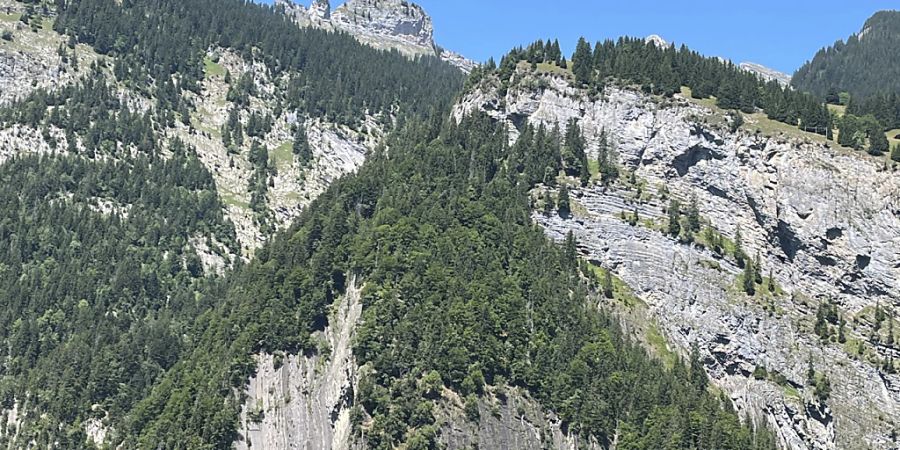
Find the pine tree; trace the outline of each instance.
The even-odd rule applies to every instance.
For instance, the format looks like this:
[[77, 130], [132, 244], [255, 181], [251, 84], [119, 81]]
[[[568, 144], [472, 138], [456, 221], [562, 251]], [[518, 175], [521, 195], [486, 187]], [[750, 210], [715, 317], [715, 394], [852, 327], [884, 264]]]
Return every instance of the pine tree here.
[[299, 124], [295, 133], [292, 148], [293, 153], [298, 157], [301, 167], [305, 167], [312, 159], [313, 155], [304, 126]]
[[733, 255], [739, 267], [744, 267], [746, 258], [746, 255], [742, 247], [742, 236], [740, 226], [738, 225], [735, 235], [734, 242], [734, 246]]
[[543, 211], [544, 215], [548, 217], [551, 216], [554, 209], [556, 205], [549, 191], [545, 191], [543, 199]]
[[608, 184], [618, 178], [620, 173], [617, 165], [614, 160], [614, 153], [610, 145], [607, 133], [606, 133], [605, 129], [601, 131], [598, 148], [598, 170], [600, 174], [602, 183]]
[[569, 217], [571, 213], [569, 193], [567, 187], [564, 185], [560, 187], [557, 202], [557, 206], [558, 212], [561, 217], [565, 218]]
[[870, 145], [868, 151], [869, 154], [876, 156], [882, 155], [889, 150], [889, 143], [885, 134], [882, 130], [878, 128], [870, 129]]
[[582, 85], [586, 85], [590, 83], [592, 79], [593, 64], [592, 57], [592, 51], [591, 46], [584, 37], [579, 39], [575, 52], [572, 57], [572, 67], [576, 82]]
[[754, 265], [752, 261], [745, 261], [743, 274], [741, 279], [743, 291], [750, 296], [754, 296], [756, 292], [755, 275]]
[[668, 209], [668, 232], [670, 236], [677, 237], [680, 235], [681, 230], [680, 217], [681, 219], [680, 203], [675, 199], [671, 199]]
[[614, 293], [612, 277], [610, 270], [604, 270], [604, 275], [601, 281], [601, 287], [603, 295], [610, 300], [614, 297]]
[[690, 231], [695, 232], [699, 232], [701, 228], [699, 208], [697, 202], [696, 196], [692, 196], [686, 213], [686, 223]]

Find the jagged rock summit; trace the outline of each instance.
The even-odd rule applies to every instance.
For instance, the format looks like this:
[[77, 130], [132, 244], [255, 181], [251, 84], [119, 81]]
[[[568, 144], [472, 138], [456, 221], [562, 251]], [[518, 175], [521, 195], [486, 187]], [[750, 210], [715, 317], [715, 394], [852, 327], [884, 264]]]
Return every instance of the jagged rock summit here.
[[439, 47], [434, 40], [434, 30], [431, 18], [420, 5], [403, 0], [350, 0], [333, 10], [328, 0], [316, 0], [308, 8], [296, 3], [292, 0], [276, 0], [276, 6], [283, 7], [285, 13], [299, 25], [347, 32], [363, 43], [379, 49], [395, 49], [408, 56], [434, 55], [468, 73], [475, 67], [476, 63], [458, 54]]

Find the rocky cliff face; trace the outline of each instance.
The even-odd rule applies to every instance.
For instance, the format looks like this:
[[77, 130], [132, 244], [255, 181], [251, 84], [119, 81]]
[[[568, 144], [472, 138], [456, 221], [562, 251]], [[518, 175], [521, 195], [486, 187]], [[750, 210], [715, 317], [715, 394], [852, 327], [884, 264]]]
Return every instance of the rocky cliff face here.
[[465, 415], [462, 398], [446, 389], [435, 411], [436, 420], [442, 424], [440, 440], [444, 447], [451, 450], [460, 450], [477, 448], [490, 449], [508, 449], [531, 450], [551, 449], [566, 450], [598, 450], [603, 447], [595, 442], [585, 442], [564, 431], [562, 422], [553, 414], [545, 411], [537, 401], [530, 397], [528, 393], [517, 388], [506, 387], [499, 389], [494, 387], [479, 402], [479, 413], [476, 421]]
[[309, 357], [301, 355], [257, 355], [257, 375], [250, 380], [241, 414], [241, 439], [234, 447], [239, 450], [268, 449], [350, 449], [350, 411], [355, 393], [358, 369], [352, 354], [351, 341], [355, 326], [361, 315], [360, 288], [352, 279], [346, 293], [337, 304], [329, 326], [318, 338], [321, 342], [319, 354]]
[[0, 39], [0, 105], [24, 97], [37, 88], [59, 87], [77, 80], [86, 73], [91, 64], [99, 56], [86, 45], [78, 45], [73, 49], [66, 47], [67, 54], [63, 55], [59, 53], [60, 46], [66, 43], [64, 37], [54, 32], [49, 21], [37, 19], [28, 25], [19, 20], [26, 9], [25, 4], [11, 0], [0, 0], [0, 33], [8, 33], [9, 39]]
[[276, 5], [284, 8], [286, 14], [301, 26], [311, 26], [332, 30], [340, 30], [352, 35], [363, 43], [379, 49], [395, 49], [409, 56], [429, 55], [438, 57], [468, 73], [474, 68], [476, 64], [456, 53], [439, 48], [434, 41], [432, 20], [420, 5], [403, 0], [350, 0], [332, 11], [328, 0], [316, 0], [308, 9], [290, 0], [276, 0]]
[[[615, 272], [646, 302], [667, 339], [684, 355], [693, 343], [699, 344], [708, 373], [741, 410], [775, 427], [786, 449], [898, 448], [892, 434], [900, 424], [900, 377], [882, 370], [883, 361], [898, 356], [897, 349], [884, 345], [885, 335], [872, 330], [874, 307], [900, 307], [900, 176], [883, 161], [825, 145], [811, 137], [769, 136], [751, 131], [765, 119], [750, 115], [744, 128], [731, 133], [725, 113], [682, 98], [662, 99], [611, 86], [595, 98], [571, 86], [565, 77], [538, 74], [521, 68], [505, 97], [498, 94], [499, 79], [486, 79], [454, 108], [455, 118], [478, 109], [509, 125], [511, 141], [517, 137], [516, 124], [525, 123], [566, 126], [570, 118], [578, 118], [594, 159], [601, 130], [610, 134], [620, 164], [633, 180], [606, 188], [596, 184], [573, 189], [574, 218], [533, 216], [555, 240], [573, 230], [585, 257]], [[747, 296], [737, 286], [741, 270], [733, 261], [699, 245], [683, 243], [664, 234], [666, 205], [673, 196], [685, 204], [694, 196], [709, 227], [730, 238], [740, 229], [747, 255], [759, 254], [764, 273], [774, 279], [772, 293]], [[847, 321], [845, 342], [822, 339], [812, 332], [819, 303], [832, 299]], [[832, 393], [824, 402], [817, 400], [807, 375], [809, 364], [831, 381]], [[636, 213], [639, 218], [633, 226], [623, 219]]]

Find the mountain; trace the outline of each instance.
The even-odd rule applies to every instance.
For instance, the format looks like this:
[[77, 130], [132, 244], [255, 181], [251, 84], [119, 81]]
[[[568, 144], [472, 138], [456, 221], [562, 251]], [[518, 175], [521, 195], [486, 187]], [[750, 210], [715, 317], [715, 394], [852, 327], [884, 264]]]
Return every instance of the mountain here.
[[[735, 113], [683, 94], [653, 96], [647, 86], [669, 76], [663, 69], [655, 80], [648, 71], [634, 72], [633, 67], [658, 67], [671, 57], [683, 68], [703, 64], [686, 53], [674, 55], [636, 39], [595, 49], [603, 61], [616, 61], [585, 86], [568, 71], [527, 64], [517, 52], [509, 54], [498, 70], [488, 74], [453, 107], [457, 120], [478, 111], [507, 126], [513, 155], [540, 130], [559, 129], [562, 135], [576, 125], [586, 141], [582, 156], [562, 150], [560, 179], [545, 178], [543, 166], [532, 169], [526, 152], [521, 166], [532, 179], [545, 180], [529, 192], [535, 207], [531, 217], [551, 238], [564, 243], [574, 233], [581, 257], [627, 284], [636, 298], [623, 302], [609, 301], [607, 307], [620, 312], [627, 327], [647, 336], [664, 335], [666, 344], [647, 345], [659, 355], [698, 352], [714, 384], [733, 400], [738, 411], [775, 428], [782, 448], [800, 449], [867, 448], [895, 448], [894, 424], [878, 418], [895, 417], [900, 409], [893, 319], [881, 309], [898, 303], [900, 213], [891, 193], [900, 192], [896, 168], [885, 170], [886, 159], [836, 147], [820, 135], [782, 128], [761, 112]], [[707, 59], [707, 74], [731, 65]], [[698, 86], [687, 71], [678, 85]], [[556, 203], [565, 195], [566, 212], [556, 213]], [[626, 60], [641, 52], [644, 60]], [[732, 78], [744, 72], [723, 72]], [[608, 83], [614, 75], [622, 82]]]
[[275, 4], [301, 26], [309, 26], [346, 32], [366, 44], [381, 49], [395, 49], [408, 56], [431, 55], [436, 56], [468, 73], [475, 67], [476, 63], [458, 54], [440, 47], [434, 41], [432, 20], [421, 6], [404, 0], [349, 0], [333, 11], [328, 0], [315, 0], [311, 6], [307, 8], [290, 0], [276, 0]]
[[791, 76], [782, 72], [767, 67], [760, 64], [749, 62], [743, 62], [739, 64], [739, 68], [757, 75], [766, 81], [775, 81], [784, 86], [790, 85], [791, 80]]
[[880, 11], [867, 20], [859, 33], [850, 36], [846, 41], [840, 40], [828, 47], [822, 49], [796, 72], [792, 80], [792, 85], [799, 89], [811, 92], [823, 98], [829, 91], [840, 92], [847, 92], [854, 96], [862, 98], [877, 94], [900, 93], [900, 11]]
[[[834, 122], [819, 99], [684, 48], [633, 37], [578, 47], [567, 59], [554, 39], [512, 49], [500, 62], [474, 67], [468, 77], [429, 49], [430, 19], [412, 3], [354, 2], [332, 11], [325, 1], [296, 11], [239, 0], [86, 0], [43, 3], [0, 0], [0, 357], [0, 446], [7, 448], [87, 449], [494, 448], [552, 449], [895, 449], [900, 398], [896, 344], [900, 219], [896, 203], [898, 163], [871, 149], [872, 118]], [[338, 31], [356, 26], [374, 41]]]

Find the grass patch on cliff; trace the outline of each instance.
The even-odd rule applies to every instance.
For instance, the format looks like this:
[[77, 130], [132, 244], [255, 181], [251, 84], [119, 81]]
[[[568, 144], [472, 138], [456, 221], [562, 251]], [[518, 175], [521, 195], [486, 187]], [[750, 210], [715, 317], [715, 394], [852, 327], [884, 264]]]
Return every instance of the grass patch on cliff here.
[[204, 67], [204, 71], [207, 78], [216, 77], [222, 77], [226, 74], [225, 68], [221, 65], [215, 62], [208, 56], [203, 59]]
[[887, 132], [887, 136], [889, 141], [891, 145], [896, 145], [900, 144], [900, 128], [896, 129], [894, 129]]
[[571, 64], [568, 64], [567, 68], [563, 68], [559, 66], [554, 63], [538, 63], [537, 66], [538, 73], [547, 73], [555, 75], [574, 76], [571, 68]]
[[293, 152], [292, 143], [288, 141], [281, 144], [271, 152], [271, 157], [275, 163], [275, 167], [280, 171], [285, 170], [293, 164]]
[[[626, 320], [634, 325], [644, 340], [648, 350], [662, 361], [667, 368], [672, 369], [678, 362], [678, 355], [669, 348], [668, 342], [661, 332], [656, 322], [652, 319], [648, 305], [639, 297], [635, 294], [631, 287], [623, 280], [609, 272], [609, 277], [612, 283], [613, 303], [625, 309], [617, 308], [622, 315], [626, 317]], [[594, 264], [587, 264], [596, 280], [602, 280], [607, 276], [608, 270]]]
[[236, 195], [230, 192], [222, 192], [220, 195], [224, 204], [227, 206], [233, 206], [242, 209], [249, 209], [249, 203]]
[[0, 14], [0, 22], [11, 23], [16, 22], [20, 20], [22, 15], [21, 13], [14, 13], [10, 14]]

